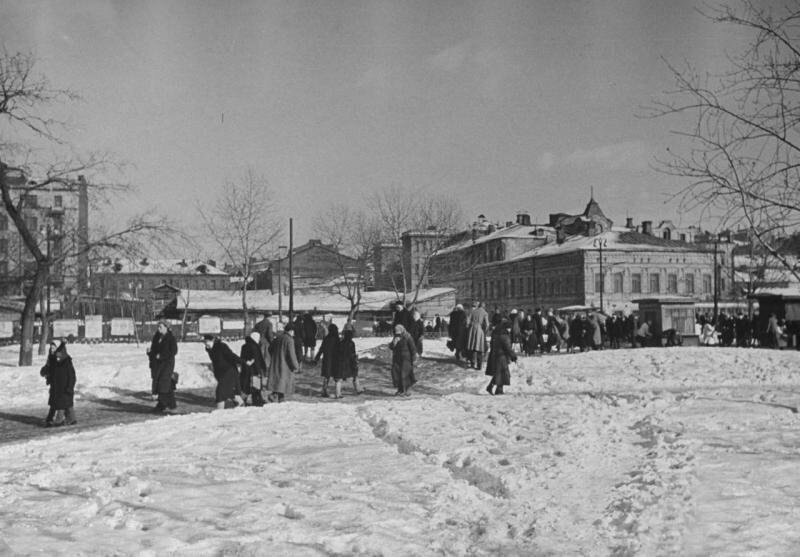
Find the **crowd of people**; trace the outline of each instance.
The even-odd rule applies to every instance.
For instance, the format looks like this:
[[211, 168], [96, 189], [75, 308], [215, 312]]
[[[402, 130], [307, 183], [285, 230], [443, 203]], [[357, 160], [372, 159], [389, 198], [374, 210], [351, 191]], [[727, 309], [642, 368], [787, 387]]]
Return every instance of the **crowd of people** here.
[[[635, 315], [605, 315], [593, 310], [558, 315], [552, 309], [523, 312], [513, 309], [506, 313], [495, 309], [491, 315], [478, 300], [468, 308], [458, 303], [445, 319], [436, 314], [433, 324], [424, 321], [419, 312], [397, 302], [390, 327], [392, 337], [388, 345], [392, 353], [391, 376], [396, 396], [410, 396], [410, 390], [416, 382], [414, 367], [423, 350], [423, 341], [426, 331], [448, 335], [447, 346], [459, 363], [484, 372], [491, 379], [485, 390], [494, 395], [503, 394], [510, 381], [509, 365], [517, 360], [517, 353], [528, 356], [609, 348], [680, 344], [680, 336], [670, 329], [655, 335], [650, 320], [638, 321]], [[205, 335], [203, 339], [216, 382], [215, 401], [218, 410], [230, 404], [237, 406], [282, 402], [294, 393], [294, 379], [302, 364], [319, 367], [321, 380], [320, 397], [341, 399], [344, 381], [351, 380], [354, 395], [365, 392], [358, 375], [359, 364], [352, 323], [347, 323], [341, 332], [328, 315], [318, 322], [310, 312], [305, 312], [276, 332], [269, 313], [264, 314], [244, 341], [238, 355], [216, 335]], [[761, 346], [775, 348], [786, 346], [788, 335], [795, 334], [784, 321], [770, 314], [766, 327], [760, 324], [758, 313], [748, 318], [740, 311], [733, 317], [722, 311], [715, 320], [704, 314], [696, 315], [699, 343], [738, 347]], [[40, 372], [49, 387], [49, 411], [45, 420], [46, 427], [77, 424], [74, 407], [75, 370], [65, 341], [51, 343], [47, 360]], [[161, 320], [147, 350], [151, 382], [151, 397], [156, 401], [155, 412], [169, 414], [177, 413], [175, 393], [180, 378], [174, 367], [179, 345], [167, 323]]]

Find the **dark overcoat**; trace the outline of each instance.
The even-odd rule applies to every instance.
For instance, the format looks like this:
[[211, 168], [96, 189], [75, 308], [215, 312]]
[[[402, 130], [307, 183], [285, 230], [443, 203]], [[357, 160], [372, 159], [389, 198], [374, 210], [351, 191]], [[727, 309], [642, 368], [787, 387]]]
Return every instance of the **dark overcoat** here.
[[416, 354], [416, 347], [412, 338], [406, 331], [400, 335], [395, 337], [390, 344], [393, 353], [391, 374], [394, 387], [404, 392], [416, 382], [413, 370], [413, 365]]
[[344, 379], [358, 377], [358, 358], [354, 341], [346, 336], [339, 345], [339, 356], [341, 371], [341, 378]]
[[65, 410], [74, 406], [74, 390], [76, 383], [76, 375], [71, 357], [67, 356], [59, 362], [55, 357], [49, 367], [49, 371], [50, 383], [48, 404], [56, 410]]
[[466, 349], [467, 341], [467, 319], [466, 312], [462, 309], [457, 308], [452, 311], [449, 316], [448, 333], [449, 337], [453, 340], [453, 345], [456, 352], [464, 351]]
[[340, 351], [340, 341], [337, 333], [326, 335], [323, 339], [319, 350], [315, 358], [317, 362], [322, 358], [322, 363], [320, 369], [320, 375], [324, 378], [342, 379], [339, 353]]
[[423, 351], [424, 323], [421, 319], [419, 320], [411, 322], [408, 332], [411, 336], [414, 341], [416, 349], [417, 355], [421, 355]]
[[282, 333], [277, 335], [270, 346], [270, 351], [271, 361], [268, 373], [268, 390], [274, 393], [280, 393], [287, 396], [293, 394], [294, 390], [294, 373], [299, 369], [298, 359], [295, 350], [294, 338], [289, 333]]
[[155, 392], [164, 394], [174, 391], [175, 385], [172, 379], [172, 375], [175, 367], [175, 359], [178, 349], [176, 340], [170, 329], [162, 336], [158, 331], [153, 337], [149, 354], [151, 369]]
[[[302, 338], [303, 346], [313, 348], [316, 346], [317, 334], [317, 324], [310, 312], [303, 315], [302, 324]], [[295, 330], [295, 334], [297, 335], [299, 331]]]
[[223, 402], [234, 397], [241, 392], [240, 387], [238, 367], [241, 359], [230, 348], [227, 344], [217, 339], [215, 339], [211, 348], [206, 348], [212, 363], [212, 370], [217, 381], [216, 395], [216, 402]]
[[[248, 336], [245, 340], [240, 351], [241, 368], [240, 381], [241, 389], [244, 394], [251, 394], [252, 379], [255, 376], [264, 377], [266, 373], [266, 364], [261, 351], [259, 344]], [[248, 365], [249, 360], [254, 362]]]
[[485, 375], [494, 377], [494, 384], [498, 386], [505, 386], [510, 384], [510, 378], [509, 363], [518, 360], [513, 350], [509, 333], [501, 329], [496, 329], [491, 338], [490, 348]]

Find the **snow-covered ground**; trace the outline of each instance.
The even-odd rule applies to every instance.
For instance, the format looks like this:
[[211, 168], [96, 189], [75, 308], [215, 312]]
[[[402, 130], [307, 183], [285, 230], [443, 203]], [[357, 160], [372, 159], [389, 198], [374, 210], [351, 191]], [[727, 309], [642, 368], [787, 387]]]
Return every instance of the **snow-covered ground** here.
[[[426, 341], [426, 353], [417, 370], [419, 381], [412, 398], [395, 399], [389, 381], [387, 339], [357, 339], [368, 395], [337, 400], [300, 395], [289, 403], [175, 416], [78, 432], [60, 429], [51, 437], [0, 446], [0, 554], [369, 555], [510, 555], [555, 554], [617, 555], [796, 554], [800, 545], [800, 419], [794, 410], [800, 396], [800, 352], [710, 348], [637, 349], [525, 358], [512, 368], [512, 385], [504, 396], [488, 396], [482, 373], [452, 365], [443, 341]], [[78, 375], [77, 413], [83, 401], [148, 390], [149, 377], [142, 346], [112, 344], [71, 346]], [[15, 368], [16, 347], [0, 348], [0, 402], [5, 410], [31, 405], [32, 392], [46, 411], [46, 390], [36, 367]], [[209, 387], [214, 382], [201, 343], [179, 345], [180, 388]], [[318, 368], [303, 369], [300, 383], [316, 387]]]

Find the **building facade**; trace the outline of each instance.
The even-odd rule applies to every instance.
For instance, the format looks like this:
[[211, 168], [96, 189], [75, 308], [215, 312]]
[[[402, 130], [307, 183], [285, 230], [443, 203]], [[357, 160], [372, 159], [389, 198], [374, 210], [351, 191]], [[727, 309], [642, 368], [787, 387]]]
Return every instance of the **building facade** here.
[[[337, 251], [332, 245], [324, 244], [318, 239], [311, 239], [306, 244], [293, 248], [292, 259], [292, 271], [293, 287], [297, 290], [323, 288], [333, 288], [347, 276], [349, 280], [364, 280], [362, 262]], [[276, 292], [281, 288], [284, 294], [288, 294], [289, 282], [289, 255], [283, 258], [270, 261], [268, 268], [269, 272], [269, 289]]]

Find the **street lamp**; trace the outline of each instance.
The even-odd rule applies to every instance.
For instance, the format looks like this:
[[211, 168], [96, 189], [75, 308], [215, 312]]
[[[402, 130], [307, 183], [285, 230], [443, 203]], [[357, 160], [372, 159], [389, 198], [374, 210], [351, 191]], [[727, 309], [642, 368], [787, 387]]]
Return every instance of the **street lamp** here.
[[603, 248], [607, 246], [607, 238], [595, 238], [593, 241], [593, 246], [599, 250], [599, 264], [600, 286], [600, 312], [604, 314], [604, 304], [603, 300], [604, 288], [603, 259]]

